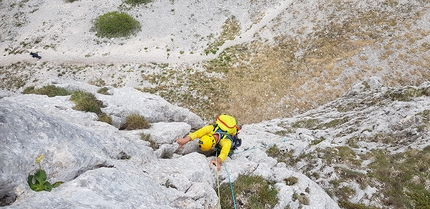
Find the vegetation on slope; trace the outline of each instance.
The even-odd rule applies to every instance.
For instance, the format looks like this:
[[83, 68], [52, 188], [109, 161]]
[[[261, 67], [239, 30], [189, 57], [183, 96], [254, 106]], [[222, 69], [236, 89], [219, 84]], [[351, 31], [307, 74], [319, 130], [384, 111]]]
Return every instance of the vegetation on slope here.
[[122, 12], [118, 12], [114, 11], [115, 12], [109, 12], [98, 17], [94, 20], [94, 24], [92, 30], [96, 32], [96, 36], [101, 37], [112, 38], [123, 37], [127, 37], [136, 33], [141, 30], [141, 26], [139, 22], [126, 13]]
[[[410, 144], [418, 143], [424, 144], [430, 125], [430, 110], [423, 110], [402, 123], [394, 123], [389, 125], [387, 129], [379, 130], [374, 128], [363, 128], [368, 116], [358, 111], [386, 107], [392, 103], [410, 101], [416, 98], [430, 96], [430, 88], [405, 87], [401, 89], [390, 89], [376, 97], [375, 91], [361, 98], [356, 95], [351, 97], [355, 102], [348, 103], [342, 100], [336, 108], [341, 114], [336, 118], [326, 118], [326, 122], [319, 118], [310, 116], [291, 123], [281, 123], [278, 125], [286, 130], [277, 134], [284, 135], [295, 132], [299, 128], [325, 132], [333, 132], [337, 133], [334, 139], [316, 139], [309, 143], [309, 150], [294, 156], [294, 150], [284, 150], [274, 146], [267, 150], [268, 155], [303, 173], [326, 189], [327, 193], [337, 200], [340, 206], [347, 209], [360, 208], [430, 208], [430, 145], [421, 149]], [[353, 198], [361, 193], [367, 193], [359, 200]], [[330, 143], [331, 145], [319, 146], [321, 142]], [[325, 173], [328, 168], [333, 169], [333, 172]], [[341, 116], [351, 114], [351, 118]], [[299, 168], [295, 165], [303, 165]]]
[[[327, 19], [313, 20], [313, 28], [301, 27], [294, 32], [301, 36], [280, 35], [274, 38], [274, 43], [269, 44], [256, 34], [256, 40], [250, 43], [246, 43], [228, 48], [221, 52], [217, 59], [206, 62], [204, 66], [206, 72], [195, 72], [192, 68], [184, 71], [167, 70], [160, 74], [142, 76], [157, 86], [148, 91], [157, 92], [171, 102], [186, 106], [204, 117], [209, 118], [219, 111], [236, 115], [242, 121], [246, 123], [287, 116], [314, 108], [334, 99], [345, 93], [353, 84], [367, 77], [379, 75], [391, 85], [417, 85], [430, 76], [428, 69], [430, 65], [427, 53], [430, 49], [428, 43], [419, 44], [430, 32], [412, 29], [411, 25], [422, 17], [425, 13], [419, 9], [425, 2], [412, 2], [400, 5], [395, 1], [386, 1], [365, 10], [356, 10], [353, 2], [331, 3], [319, 2], [320, 12], [327, 15]], [[213, 45], [208, 46], [207, 53], [217, 53], [217, 46], [234, 37], [238, 33], [236, 19], [230, 18], [223, 26], [224, 30]], [[378, 52], [378, 64], [373, 62], [364, 48]], [[280, 15], [277, 25], [269, 30], [280, 31], [286, 24]], [[395, 63], [400, 61], [414, 67], [406, 72], [404, 68], [399, 68]], [[289, 13], [301, 12], [289, 7]], [[410, 46], [418, 43], [418, 48]], [[386, 73], [386, 68], [390, 68], [390, 73]], [[219, 98], [225, 98], [220, 103]], [[337, 11], [329, 15], [330, 11]], [[397, 35], [398, 31], [405, 31]]]

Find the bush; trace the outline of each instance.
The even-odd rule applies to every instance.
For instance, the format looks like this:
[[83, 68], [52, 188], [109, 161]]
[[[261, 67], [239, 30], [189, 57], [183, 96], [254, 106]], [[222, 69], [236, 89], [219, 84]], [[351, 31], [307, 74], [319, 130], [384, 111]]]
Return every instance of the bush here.
[[29, 87], [25, 89], [24, 88], [23, 94], [34, 94], [47, 95], [48, 97], [63, 96], [71, 95], [71, 92], [63, 88], [52, 85], [47, 85], [49, 86], [44, 86], [40, 88], [36, 89], [34, 88], [36, 87]]
[[125, 124], [119, 129], [124, 130], [131, 130], [142, 129], [146, 129], [150, 128], [151, 125], [150, 124], [144, 117], [136, 113], [130, 114], [132, 115], [127, 116]]
[[96, 32], [96, 36], [101, 37], [111, 38], [122, 37], [127, 37], [140, 31], [141, 29], [140, 23], [129, 15], [125, 13], [115, 12], [110, 12], [96, 18], [93, 26], [91, 30]]

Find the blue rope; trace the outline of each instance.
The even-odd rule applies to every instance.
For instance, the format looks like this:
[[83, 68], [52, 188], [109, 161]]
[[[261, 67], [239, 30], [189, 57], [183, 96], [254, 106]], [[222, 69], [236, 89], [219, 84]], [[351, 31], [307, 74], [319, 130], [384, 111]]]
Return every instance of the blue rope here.
[[225, 165], [224, 163], [224, 167], [226, 171], [228, 178], [230, 186], [230, 187], [232, 194], [232, 200], [234, 204], [234, 209], [236, 209], [236, 203], [234, 195], [234, 191], [232, 185], [232, 183], [230, 179], [230, 175], [228, 171], [226, 166]]

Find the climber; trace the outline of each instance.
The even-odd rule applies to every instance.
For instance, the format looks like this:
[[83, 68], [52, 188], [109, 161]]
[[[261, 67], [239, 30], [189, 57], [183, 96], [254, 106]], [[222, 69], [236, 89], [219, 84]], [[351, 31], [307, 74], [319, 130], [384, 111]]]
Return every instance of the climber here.
[[228, 115], [221, 115], [218, 116], [214, 125], [207, 125], [192, 133], [183, 138], [178, 138], [176, 141], [179, 145], [178, 149], [189, 142], [195, 140], [193, 139], [199, 138], [198, 146], [202, 152], [211, 154], [215, 152], [220, 154], [213, 160], [209, 163], [216, 166], [219, 171], [221, 166], [221, 165], [226, 159], [231, 151], [235, 149], [241, 145], [241, 140], [237, 136], [238, 129], [240, 129], [236, 124], [236, 122], [234, 118]]

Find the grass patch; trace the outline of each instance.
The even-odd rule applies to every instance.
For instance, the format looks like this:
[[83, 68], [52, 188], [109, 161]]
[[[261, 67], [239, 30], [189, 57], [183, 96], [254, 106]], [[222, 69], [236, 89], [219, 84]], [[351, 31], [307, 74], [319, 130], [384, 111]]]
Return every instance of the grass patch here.
[[326, 139], [323, 137], [322, 137], [319, 139], [311, 141], [312, 146], [313, 145], [316, 145], [320, 143]]
[[287, 152], [281, 150], [275, 145], [271, 147], [266, 151], [266, 152], [268, 156], [273, 158], [277, 159], [278, 162], [283, 162], [289, 165], [293, 165], [298, 161], [294, 158], [293, 153], [293, 151]]
[[425, 111], [416, 114], [416, 116], [420, 119], [421, 123], [418, 127], [418, 131], [423, 132], [429, 130], [430, 124], [430, 110], [423, 110]]
[[317, 128], [317, 129], [334, 128], [335, 128], [349, 121], [348, 117], [343, 117], [345, 118], [335, 119], [334, 119], [324, 124], [319, 125]]
[[301, 128], [312, 129], [316, 129], [317, 127], [318, 120], [316, 119], [310, 118], [312, 119], [305, 119], [297, 121], [291, 126], [294, 128]]
[[100, 87], [105, 86], [106, 84], [105, 80], [98, 78], [100, 79], [96, 79], [88, 82], [89, 84], [94, 85]]
[[152, 2], [152, 0], [124, 0], [124, 3], [129, 4], [135, 6], [141, 4], [145, 4], [145, 5]]
[[356, 154], [350, 147], [346, 146], [338, 146], [340, 147], [336, 147], [332, 148], [330, 147], [323, 150], [321, 149], [317, 149], [317, 152], [321, 154], [320, 158], [327, 164], [330, 165], [330, 164], [341, 163], [349, 166], [353, 166], [355, 167], [361, 165], [361, 160], [357, 158]]
[[121, 126], [120, 130], [132, 130], [143, 129], [147, 129], [151, 127], [151, 125], [144, 117], [137, 113], [132, 113], [126, 117], [126, 122]]
[[112, 118], [108, 115], [107, 114], [102, 112], [103, 113], [98, 114], [98, 121], [104, 122], [109, 124], [112, 125]]
[[364, 204], [360, 204], [352, 203], [346, 200], [342, 200], [338, 202], [338, 203], [341, 208], [348, 209], [378, 209], [377, 207], [371, 206], [367, 206]]
[[[240, 34], [240, 25], [238, 21], [235, 16], [230, 16], [232, 17], [227, 18], [222, 27], [223, 30], [218, 38], [212, 43], [208, 44], [208, 48], [204, 50], [206, 55], [212, 53], [212, 54], [216, 54], [218, 50], [218, 47], [222, 46], [227, 40], [234, 40], [234, 38]], [[223, 66], [227, 66], [222, 62], [226, 61], [227, 62], [231, 60], [231, 57], [227, 55], [228, 56], [221, 56], [219, 57], [219, 61], [225, 65]], [[216, 61], [218, 60], [213, 60]]]
[[298, 178], [293, 176], [289, 177], [284, 179], [285, 184], [291, 186], [297, 183], [298, 183]]
[[105, 106], [103, 106], [103, 102], [99, 100], [92, 94], [88, 92], [80, 91], [75, 91], [71, 96], [71, 101], [75, 102], [76, 105], [73, 109], [86, 112], [92, 112], [97, 114], [98, 115], [102, 113], [101, 108]]
[[107, 87], [102, 87], [104, 88], [100, 88], [97, 92], [97, 93], [106, 95], [110, 95], [108, 92], [109, 88]]
[[387, 91], [384, 96], [393, 100], [400, 101], [411, 101], [414, 97], [429, 96], [430, 94], [430, 89], [428, 88], [420, 88], [408, 87], [405, 89], [395, 90]]
[[139, 22], [126, 13], [116, 12], [109, 12], [105, 14], [98, 17], [94, 20], [94, 24], [90, 31], [96, 31], [96, 36], [102, 38], [109, 38], [128, 37], [135, 34], [141, 30], [141, 26]]
[[430, 145], [421, 151], [414, 149], [410, 149], [403, 153], [399, 153], [394, 155], [390, 155], [381, 150], [373, 151], [372, 154], [374, 161], [368, 166], [371, 170], [368, 176], [375, 179], [383, 185], [381, 189], [385, 197], [382, 201], [384, 204], [394, 208], [430, 208], [430, 191], [425, 187], [426, 183], [430, 177]]
[[101, 110], [104, 106], [102, 101], [98, 100], [94, 95], [88, 92], [80, 91], [75, 91], [71, 96], [71, 101], [75, 102], [75, 107], [74, 105], [73, 109], [86, 112], [92, 112], [98, 115], [98, 121], [104, 122], [110, 124], [112, 124], [112, 118]]
[[[220, 79], [215, 78], [206, 72], [193, 71], [192, 69], [187, 69], [183, 72], [179, 72], [171, 69], [168, 66], [160, 64], [154, 64], [151, 66], [147, 66], [156, 69], [160, 69], [156, 75], [146, 75], [142, 74], [142, 79], [146, 80], [157, 87], [138, 89], [138, 90], [155, 94], [157, 94], [164, 98], [170, 102], [181, 106], [185, 106], [193, 112], [198, 112], [203, 119], [212, 120], [214, 115], [219, 114], [219, 112], [224, 112], [229, 114], [233, 114], [223, 110], [230, 104], [226, 102], [221, 103], [217, 102], [218, 98], [225, 98], [227, 102], [231, 99], [221, 87], [223, 83]], [[173, 78], [178, 79], [178, 82], [171, 83]], [[180, 89], [188, 89], [185, 91], [180, 91]]]
[[[243, 175], [239, 175], [237, 179], [232, 183], [235, 194], [236, 200], [240, 208], [273, 208], [278, 202], [278, 196], [277, 198], [278, 191], [274, 187], [274, 182], [270, 182], [259, 176]], [[232, 208], [233, 204], [230, 187], [229, 183], [220, 185], [220, 192], [221, 196], [220, 199], [222, 208]]]
[[156, 142], [151, 139], [151, 135], [149, 134], [141, 133], [140, 135], [140, 139], [144, 141], [146, 141], [150, 143], [150, 147], [154, 150], [156, 150], [160, 147], [159, 146]]
[[65, 89], [65, 88], [54, 86], [56, 85], [47, 85], [49, 86], [44, 86], [40, 88], [30, 87], [28, 87], [23, 90], [23, 94], [32, 94], [47, 95], [48, 97], [63, 96], [71, 95], [72, 93], [72, 92]]
[[298, 200], [300, 205], [309, 205], [310, 201], [308, 196], [304, 193], [300, 193], [298, 196]]

